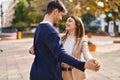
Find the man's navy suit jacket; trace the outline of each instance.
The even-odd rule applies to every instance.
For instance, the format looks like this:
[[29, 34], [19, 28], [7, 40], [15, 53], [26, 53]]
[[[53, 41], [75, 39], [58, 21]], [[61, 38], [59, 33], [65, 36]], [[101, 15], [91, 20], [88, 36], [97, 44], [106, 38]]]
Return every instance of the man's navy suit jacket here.
[[35, 56], [31, 69], [30, 76], [30, 80], [62, 80], [61, 71], [61, 62], [67, 63], [68, 64], [74, 67], [79, 69], [79, 70], [83, 71], [85, 70], [84, 68], [85, 62], [81, 61], [78, 60], [69, 55], [66, 52], [63, 48], [63, 45], [60, 38], [59, 34], [55, 29], [55, 28], [48, 23], [40, 23], [37, 28], [34, 36], [34, 42], [35, 52]]

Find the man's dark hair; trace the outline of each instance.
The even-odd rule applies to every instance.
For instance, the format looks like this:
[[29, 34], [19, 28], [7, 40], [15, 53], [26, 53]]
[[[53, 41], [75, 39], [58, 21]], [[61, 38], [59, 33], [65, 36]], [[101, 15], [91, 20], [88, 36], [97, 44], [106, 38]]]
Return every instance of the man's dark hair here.
[[52, 13], [51, 12], [55, 9], [57, 9], [61, 12], [65, 12], [66, 14], [66, 10], [64, 4], [59, 0], [52, 0], [54, 1], [50, 1], [47, 6], [46, 14]]

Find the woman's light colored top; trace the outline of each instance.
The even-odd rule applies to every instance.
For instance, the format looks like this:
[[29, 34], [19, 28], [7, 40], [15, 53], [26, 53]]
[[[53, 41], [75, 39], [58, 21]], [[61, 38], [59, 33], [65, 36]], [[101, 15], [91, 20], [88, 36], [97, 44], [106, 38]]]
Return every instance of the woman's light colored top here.
[[72, 51], [75, 43], [75, 36], [71, 36], [69, 34], [66, 40], [63, 45], [64, 45], [64, 49], [70, 54], [68, 55], [72, 55]]

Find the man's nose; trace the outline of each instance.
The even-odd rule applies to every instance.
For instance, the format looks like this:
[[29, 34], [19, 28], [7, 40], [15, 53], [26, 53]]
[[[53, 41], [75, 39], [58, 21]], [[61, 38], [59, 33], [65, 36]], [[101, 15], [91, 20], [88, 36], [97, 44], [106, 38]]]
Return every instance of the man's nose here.
[[60, 22], [62, 19], [62, 17], [60, 17]]

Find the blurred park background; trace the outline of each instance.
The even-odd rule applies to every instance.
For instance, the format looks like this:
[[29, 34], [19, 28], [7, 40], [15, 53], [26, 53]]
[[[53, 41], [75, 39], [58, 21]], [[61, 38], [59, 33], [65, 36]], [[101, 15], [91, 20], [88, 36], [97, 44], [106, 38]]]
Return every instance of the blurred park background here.
[[[68, 16], [73, 14], [79, 16], [83, 20], [85, 28], [86, 34], [89, 33], [98, 34], [96, 35], [100, 34], [114, 36], [120, 36], [120, 0], [60, 0], [63, 1], [66, 6], [66, 7], [68, 10], [68, 14], [64, 16], [62, 21], [58, 24], [59, 30], [61, 32], [63, 32], [65, 28], [65, 23]], [[30, 34], [34, 33], [35, 29], [38, 24], [42, 19], [46, 10], [46, 6], [49, 0], [0, 0], [0, 33], [10, 33], [18, 31], [21, 31], [24, 38], [24, 34]]]
[[[85, 27], [86, 36], [88, 39], [88, 44], [93, 46], [94, 44], [94, 47], [89, 47], [89, 49], [94, 57], [100, 60], [102, 67], [101, 65], [101, 70], [98, 72], [86, 71], [87, 73], [87, 80], [120, 80], [120, 28], [120, 0], [62, 0], [68, 10], [68, 13], [64, 16], [63, 17], [62, 21], [57, 25], [61, 34], [64, 32], [65, 28], [65, 24], [66, 20], [69, 16], [70, 15], [76, 15], [82, 19]], [[45, 11], [47, 3], [51, 0], [0, 0], [0, 80], [29, 80], [29, 73], [30, 69], [34, 56], [29, 54], [28, 50], [33, 43], [33, 39], [35, 30], [37, 25], [42, 21]]]

